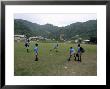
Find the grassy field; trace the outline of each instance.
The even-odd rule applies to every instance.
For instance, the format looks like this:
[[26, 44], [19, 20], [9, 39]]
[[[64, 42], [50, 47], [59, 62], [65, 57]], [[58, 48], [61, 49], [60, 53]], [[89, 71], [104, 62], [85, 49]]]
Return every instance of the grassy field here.
[[14, 75], [17, 76], [96, 76], [97, 74], [97, 47], [96, 45], [92, 45], [86, 44], [80, 45], [85, 49], [85, 53], [83, 53], [82, 58], [82, 62], [74, 61], [74, 59], [73, 57], [69, 63], [67, 60], [69, 56], [69, 49], [71, 46], [75, 48], [76, 50], [77, 46], [76, 44], [63, 43], [59, 43], [59, 52], [55, 52], [55, 51], [50, 52], [50, 49], [52, 49], [54, 43], [37, 43], [39, 44], [38, 49], [39, 47], [39, 61], [33, 61], [35, 60], [34, 51], [34, 46], [35, 42], [33, 42], [30, 44], [29, 53], [26, 52], [26, 47], [25, 49], [24, 44], [25, 43], [21, 42], [16, 43], [15, 41], [14, 48]]

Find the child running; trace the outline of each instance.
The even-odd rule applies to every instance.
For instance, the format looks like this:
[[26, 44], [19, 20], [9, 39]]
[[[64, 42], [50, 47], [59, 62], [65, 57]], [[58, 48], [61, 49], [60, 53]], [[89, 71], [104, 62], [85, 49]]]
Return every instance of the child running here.
[[74, 56], [76, 61], [75, 51], [73, 47], [70, 47], [70, 55], [68, 61], [70, 61], [70, 59], [72, 56], [73, 54]]
[[[53, 50], [56, 50], [54, 51], [58, 52], [58, 45], [59, 47], [58, 42], [56, 45], [55, 43]], [[53, 49], [49, 50], [52, 51], [52, 50]]]
[[56, 51], [57, 53], [58, 51], [58, 43], [57, 43], [54, 48]]
[[38, 61], [38, 44], [36, 42], [34, 50], [35, 56], [35, 61]]

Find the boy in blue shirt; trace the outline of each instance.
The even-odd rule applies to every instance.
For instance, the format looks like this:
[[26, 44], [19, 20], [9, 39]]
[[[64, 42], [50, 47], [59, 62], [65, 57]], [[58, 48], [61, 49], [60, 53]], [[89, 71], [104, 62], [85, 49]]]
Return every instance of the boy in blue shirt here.
[[71, 60], [69, 59], [73, 56], [71, 55], [74, 55], [76, 61], [75, 51], [74, 48], [70, 47], [70, 56], [68, 60], [69, 61]]
[[77, 53], [78, 61], [82, 62], [80, 61], [83, 61], [81, 59], [82, 53], [86, 52], [85, 51], [80, 45], [79, 43], [78, 45], [78, 49]]
[[35, 61], [38, 61], [38, 44], [35, 44], [36, 47], [34, 49], [35, 57]]

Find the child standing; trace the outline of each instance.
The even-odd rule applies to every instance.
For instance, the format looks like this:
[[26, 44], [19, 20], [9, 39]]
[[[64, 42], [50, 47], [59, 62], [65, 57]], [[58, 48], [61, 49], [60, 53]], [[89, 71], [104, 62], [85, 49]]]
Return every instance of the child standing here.
[[27, 50], [27, 53], [29, 53], [29, 39], [26, 39], [25, 42], [25, 46]]
[[85, 50], [79, 45], [81, 44], [78, 44], [78, 53], [77, 51], [78, 56], [76, 57], [78, 57], [78, 61], [80, 61], [81, 63], [82, 59], [81, 61], [82, 52], [83, 54]]
[[75, 51], [73, 47], [70, 47], [70, 56], [68, 60], [69, 61], [71, 60], [69, 59], [73, 56], [71, 55], [74, 55], [76, 61]]
[[38, 44], [35, 44], [34, 52], [35, 54], [35, 61], [38, 61]]

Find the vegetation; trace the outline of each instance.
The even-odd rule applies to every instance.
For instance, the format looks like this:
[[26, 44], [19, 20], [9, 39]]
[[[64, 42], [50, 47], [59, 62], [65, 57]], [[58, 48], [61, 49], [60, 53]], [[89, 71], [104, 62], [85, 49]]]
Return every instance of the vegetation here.
[[95, 37], [90, 37], [90, 43], [95, 43], [96, 45], [97, 41], [97, 38]]
[[75, 35], [77, 35], [82, 38], [85, 39], [90, 39], [90, 37], [97, 37], [97, 20], [90, 20], [86, 22], [81, 22], [73, 23], [64, 27], [61, 27], [55, 26], [51, 24], [40, 25], [35, 23], [30, 22], [25, 20], [19, 19], [15, 19], [14, 22], [14, 30], [15, 32], [13, 33], [18, 35], [19, 34], [21, 35], [22, 34], [30, 36], [40, 36], [45, 37], [49, 39], [51, 39], [60, 40], [60, 36], [63, 35], [63, 39], [67, 40], [71, 40], [77, 36]]

